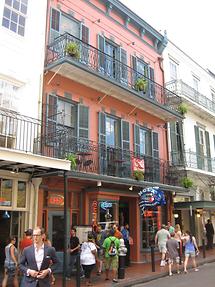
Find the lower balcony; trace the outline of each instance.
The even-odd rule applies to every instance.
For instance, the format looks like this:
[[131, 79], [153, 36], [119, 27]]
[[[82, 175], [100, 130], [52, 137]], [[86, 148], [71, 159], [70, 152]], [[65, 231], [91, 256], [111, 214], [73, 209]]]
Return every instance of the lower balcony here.
[[106, 144], [97, 143], [89, 140], [79, 139], [75, 137], [68, 136], [68, 133], [62, 134], [52, 136], [39, 138], [35, 144], [35, 152], [39, 153], [44, 156], [59, 158], [68, 158], [71, 162], [71, 169], [73, 172], [90, 173], [122, 178], [131, 178], [135, 179], [134, 172], [135, 168], [143, 172], [143, 176], [142, 180], [149, 182], [163, 183], [167, 184], [176, 185], [176, 179], [171, 176], [168, 161], [145, 155], [138, 155], [131, 151], [106, 145]]

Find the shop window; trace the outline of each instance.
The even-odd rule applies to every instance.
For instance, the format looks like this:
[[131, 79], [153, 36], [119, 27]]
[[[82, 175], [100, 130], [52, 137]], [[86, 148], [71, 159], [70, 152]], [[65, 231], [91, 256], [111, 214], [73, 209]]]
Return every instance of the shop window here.
[[0, 198], [0, 206], [12, 206], [12, 180], [10, 179], [1, 179], [1, 183]]
[[154, 241], [155, 235], [158, 229], [158, 212], [157, 208], [153, 208], [155, 209], [149, 209], [145, 210], [144, 214], [142, 218], [142, 248], [149, 248], [150, 246]]
[[21, 208], [25, 208], [26, 206], [26, 182], [24, 182], [18, 181], [18, 185], [17, 200], [17, 207]]

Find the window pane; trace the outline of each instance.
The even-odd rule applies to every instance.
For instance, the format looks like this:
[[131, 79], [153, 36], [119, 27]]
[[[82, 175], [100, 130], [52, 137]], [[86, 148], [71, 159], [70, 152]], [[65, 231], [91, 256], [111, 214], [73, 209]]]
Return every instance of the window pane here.
[[21, 7], [21, 12], [26, 15], [27, 13], [27, 6], [22, 4]]
[[0, 206], [12, 206], [12, 180], [8, 179], [1, 179], [1, 183], [0, 200]]
[[5, 6], [4, 11], [4, 17], [10, 19], [11, 11], [7, 8]]
[[17, 207], [23, 208], [26, 207], [26, 183], [24, 182], [19, 181], [18, 183], [18, 187], [17, 202]]
[[14, 12], [12, 12], [11, 19], [13, 22], [17, 23], [18, 19], [18, 14]]
[[25, 26], [25, 18], [23, 16], [19, 16], [19, 25], [24, 26]]
[[16, 32], [17, 28], [17, 24], [13, 22], [11, 22], [10, 29], [11, 30], [15, 32]]
[[15, 0], [14, 0], [13, 4], [13, 8], [19, 11], [20, 3], [21, 2], [19, 2]]
[[7, 28], [9, 28], [9, 20], [5, 18], [3, 18], [2, 25], [3, 26]]
[[26, 5], [28, 4], [28, 0], [21, 0], [21, 4], [22, 3]]
[[61, 22], [61, 32], [62, 34], [66, 32], [67, 32], [77, 37], [78, 39], [80, 36], [80, 27], [79, 23], [62, 15]]
[[12, 4], [12, 0], [5, 0], [5, 4], [7, 4], [9, 6], [13, 5]]
[[24, 36], [24, 27], [20, 26], [18, 26], [18, 33], [19, 35]]

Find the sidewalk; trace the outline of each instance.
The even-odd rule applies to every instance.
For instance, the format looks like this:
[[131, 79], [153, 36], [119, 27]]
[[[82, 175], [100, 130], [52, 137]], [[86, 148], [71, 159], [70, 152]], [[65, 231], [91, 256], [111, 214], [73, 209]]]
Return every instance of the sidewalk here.
[[[112, 280], [108, 281], [105, 281], [105, 275], [103, 272], [101, 276], [97, 276], [95, 272], [92, 275], [92, 280], [93, 286], [98, 287], [108, 287], [112, 286], [119, 287], [126, 287], [133, 286], [136, 284], [142, 283], [154, 280], [168, 275], [168, 266], [162, 267], [159, 266], [160, 262], [156, 262], [155, 272], [151, 272], [151, 264], [149, 263], [135, 264], [131, 264], [131, 266], [125, 269], [125, 279], [118, 280], [118, 283], [112, 283]], [[203, 258], [202, 250], [199, 255], [196, 259], [198, 267], [206, 263], [215, 262], [215, 248], [212, 250], [206, 250], [206, 258]], [[56, 283], [54, 286], [58, 287], [62, 287], [62, 276], [56, 276]], [[76, 282], [74, 278], [70, 281], [66, 281], [66, 287], [76, 287]], [[84, 281], [81, 281], [81, 287], [85, 286]], [[181, 270], [183, 270], [183, 265], [181, 265]], [[175, 276], [184, 276], [182, 274]], [[190, 261], [191, 264], [191, 260]]]

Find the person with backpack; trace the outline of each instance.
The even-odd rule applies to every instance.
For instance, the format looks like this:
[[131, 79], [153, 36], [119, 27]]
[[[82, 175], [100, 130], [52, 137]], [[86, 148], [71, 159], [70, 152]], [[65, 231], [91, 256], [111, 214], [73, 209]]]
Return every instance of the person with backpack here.
[[119, 239], [114, 236], [114, 231], [112, 228], [109, 232], [108, 237], [104, 240], [103, 245], [103, 247], [105, 251], [105, 261], [104, 261], [106, 276], [105, 280], [109, 280], [109, 271], [112, 266], [113, 278], [112, 282], [116, 283], [118, 282], [117, 278], [118, 262], [118, 250], [120, 246], [120, 244]]

